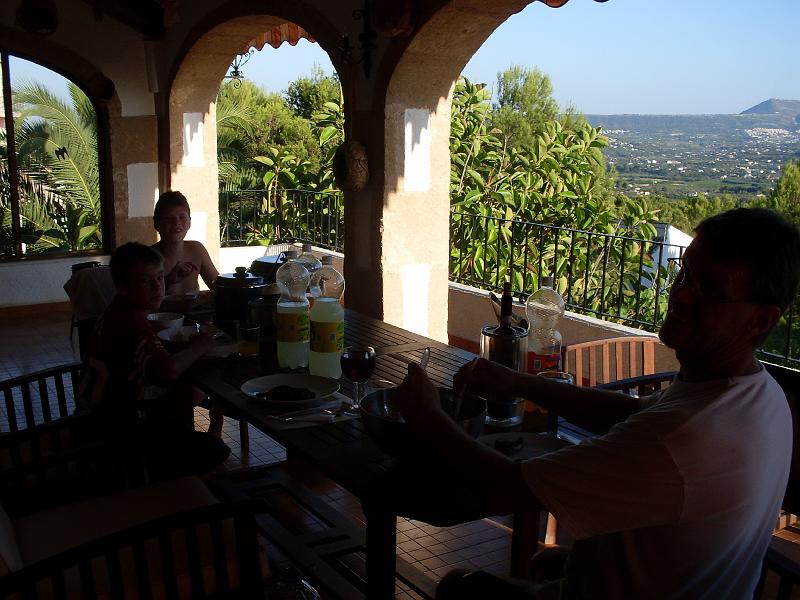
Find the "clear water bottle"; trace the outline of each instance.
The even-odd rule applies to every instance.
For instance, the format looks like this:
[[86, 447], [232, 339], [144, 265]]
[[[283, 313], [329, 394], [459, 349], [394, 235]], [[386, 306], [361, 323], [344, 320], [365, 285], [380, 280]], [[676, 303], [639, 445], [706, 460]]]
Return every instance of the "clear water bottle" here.
[[304, 580], [298, 570], [293, 567], [289, 567], [281, 570], [277, 575], [276, 580], [267, 590], [267, 596], [268, 600], [317, 600], [321, 598], [320, 594], [311, 584]]
[[313, 280], [314, 273], [321, 268], [322, 264], [320, 260], [315, 256], [312, 250], [312, 246], [309, 242], [302, 245], [302, 253], [298, 259], [301, 264], [307, 268], [309, 275]]
[[344, 344], [344, 310], [340, 302], [345, 286], [344, 277], [332, 265], [332, 257], [326, 256], [320, 269], [313, 274], [310, 286], [314, 300], [309, 314], [310, 326], [309, 370], [311, 374], [338, 379], [341, 375], [341, 364], [340, 359]]
[[558, 370], [560, 365], [562, 336], [559, 330], [560, 322], [565, 310], [565, 303], [562, 297], [553, 289], [554, 280], [552, 276], [542, 276], [541, 281], [541, 288], [531, 295], [528, 299], [526, 310], [527, 316], [530, 326], [528, 337], [527, 372], [533, 374], [548, 370]]
[[279, 268], [276, 274], [276, 281], [281, 293], [276, 310], [277, 332], [277, 355], [279, 367], [295, 369], [308, 366], [309, 340], [309, 303], [306, 297], [306, 291], [308, 287], [310, 278], [307, 270], [296, 258], [291, 258]]

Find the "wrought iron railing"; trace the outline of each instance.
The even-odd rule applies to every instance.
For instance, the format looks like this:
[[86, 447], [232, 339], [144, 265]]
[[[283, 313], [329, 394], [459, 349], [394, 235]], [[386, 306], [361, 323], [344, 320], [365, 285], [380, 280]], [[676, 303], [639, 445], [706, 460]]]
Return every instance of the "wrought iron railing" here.
[[[568, 310], [657, 332], [666, 314], [669, 289], [678, 270], [676, 258], [682, 257], [685, 247], [623, 235], [616, 235], [452, 211], [451, 218], [450, 280], [481, 288], [499, 290], [507, 279], [512, 282], [512, 288], [519, 299], [525, 298], [540, 286], [540, 276], [551, 275], [555, 277], [557, 290], [564, 296]], [[800, 308], [800, 298], [793, 305], [766, 341], [760, 354], [764, 359], [795, 367], [800, 366], [800, 324], [793, 318]]]
[[[564, 296], [568, 310], [657, 332], [666, 314], [669, 288], [677, 272], [676, 258], [682, 257], [685, 247], [630, 236], [595, 232], [453, 211], [451, 215], [450, 280], [485, 289], [501, 290], [504, 281], [510, 280], [516, 296], [521, 300], [540, 286], [540, 276], [555, 276], [557, 289]], [[343, 202], [341, 193], [322, 193], [299, 190], [233, 190], [220, 193], [221, 242], [224, 247], [251, 243], [274, 244], [301, 241], [344, 252]], [[762, 357], [791, 366], [800, 366], [800, 324], [793, 318], [800, 310], [800, 301], [796, 301], [764, 345]]]
[[652, 330], [658, 327], [666, 311], [666, 292], [677, 270], [671, 259], [682, 257], [684, 247], [627, 236], [602, 233], [453, 211], [451, 221], [451, 256], [450, 271], [452, 280], [481, 288], [500, 289], [505, 281], [511, 281], [514, 292], [521, 300], [540, 287], [540, 276], [554, 276], [558, 291], [564, 296], [568, 309], [600, 318], [611, 319]]
[[219, 193], [220, 237], [222, 247], [256, 244], [277, 244], [296, 241], [309, 242], [316, 246], [342, 252], [344, 244], [343, 200], [341, 192], [317, 192], [293, 189], [270, 189], [266, 190], [226, 190]]

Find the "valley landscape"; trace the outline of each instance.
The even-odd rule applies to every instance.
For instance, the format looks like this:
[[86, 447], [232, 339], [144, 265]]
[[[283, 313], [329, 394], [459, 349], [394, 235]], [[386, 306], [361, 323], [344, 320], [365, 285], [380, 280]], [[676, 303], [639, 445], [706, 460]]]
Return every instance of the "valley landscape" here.
[[606, 153], [609, 166], [613, 166], [617, 173], [617, 189], [630, 196], [653, 195], [679, 199], [705, 194], [710, 196], [727, 194], [744, 198], [764, 193], [773, 187], [787, 161], [800, 159], [800, 100], [786, 100], [770, 99], [737, 114], [693, 115], [587, 115], [588, 122], [600, 128], [610, 141]]

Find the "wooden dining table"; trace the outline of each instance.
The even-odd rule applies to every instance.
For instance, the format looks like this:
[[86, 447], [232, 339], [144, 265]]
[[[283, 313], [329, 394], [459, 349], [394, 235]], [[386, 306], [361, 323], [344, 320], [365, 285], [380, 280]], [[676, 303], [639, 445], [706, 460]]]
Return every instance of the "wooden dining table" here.
[[[247, 379], [275, 372], [274, 356], [258, 358], [233, 357], [201, 361], [192, 372], [193, 381], [216, 402], [222, 403], [226, 413], [235, 418], [245, 420], [286, 448], [288, 460], [300, 459], [316, 467], [321, 473], [360, 499], [365, 519], [367, 597], [376, 600], [395, 598], [396, 550], [396, 523], [399, 515], [439, 526], [450, 526], [492, 516], [491, 504], [482, 492], [456, 477], [433, 456], [428, 460], [410, 463], [396, 460], [384, 452], [370, 439], [360, 418], [333, 422], [315, 422], [299, 428], [281, 428], [276, 420], [263, 417], [263, 410], [257, 411], [240, 387]], [[473, 354], [349, 310], [345, 310], [345, 345], [371, 345], [376, 351], [375, 377], [395, 383], [402, 381], [410, 362], [419, 362], [425, 349], [430, 347], [430, 358], [427, 368], [428, 375], [437, 386], [451, 387], [454, 375], [459, 368], [474, 358]], [[538, 511], [515, 515], [514, 531], [525, 531], [525, 535], [515, 535], [512, 539], [512, 574], [520, 573], [537, 545]], [[339, 382], [346, 396], [351, 392], [351, 384], [344, 379]]]

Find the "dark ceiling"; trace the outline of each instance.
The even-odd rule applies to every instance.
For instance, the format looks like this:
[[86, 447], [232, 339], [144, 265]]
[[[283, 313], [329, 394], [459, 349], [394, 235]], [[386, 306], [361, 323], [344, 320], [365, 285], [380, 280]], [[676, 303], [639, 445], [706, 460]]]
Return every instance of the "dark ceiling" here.
[[154, 0], [83, 0], [94, 8], [96, 17], [101, 18], [108, 16], [115, 19], [148, 37], [157, 38], [162, 36], [165, 28], [164, 9], [160, 1]]

